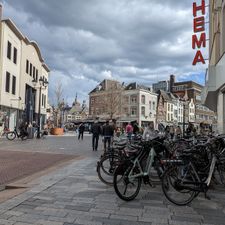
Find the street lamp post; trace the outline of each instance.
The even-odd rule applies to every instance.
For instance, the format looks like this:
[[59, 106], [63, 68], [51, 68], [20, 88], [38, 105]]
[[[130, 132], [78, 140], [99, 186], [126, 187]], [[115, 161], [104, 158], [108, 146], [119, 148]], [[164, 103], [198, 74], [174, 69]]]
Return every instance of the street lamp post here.
[[40, 124], [41, 109], [41, 92], [43, 85], [45, 89], [46, 88], [48, 84], [48, 80], [47, 82], [43, 77], [40, 77], [38, 81], [36, 80], [31, 81], [34, 83], [35, 86], [39, 80], [39, 86], [40, 84], [39, 91], [39, 98], [38, 113], [38, 120], [37, 135], [38, 140], [40, 137], [40, 130], [41, 122]]

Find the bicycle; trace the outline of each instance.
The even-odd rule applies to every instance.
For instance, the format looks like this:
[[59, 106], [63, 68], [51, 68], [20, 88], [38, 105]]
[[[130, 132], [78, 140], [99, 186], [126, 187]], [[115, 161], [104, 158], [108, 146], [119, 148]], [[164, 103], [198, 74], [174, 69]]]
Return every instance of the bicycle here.
[[119, 163], [125, 159], [129, 158], [129, 156], [135, 152], [140, 148], [139, 143], [140, 141], [137, 142], [132, 144], [128, 143], [127, 140], [114, 140], [111, 147], [109, 147], [107, 151], [103, 154], [97, 164], [96, 170], [99, 178], [102, 182], [108, 185], [113, 185], [113, 177], [114, 171], [119, 164]]
[[202, 152], [196, 152], [196, 150], [189, 150], [185, 151], [176, 159], [171, 160], [169, 159], [165, 161], [169, 166], [165, 171], [162, 177], [162, 189], [167, 199], [171, 202], [177, 205], [181, 206], [189, 204], [193, 199], [197, 197], [200, 192], [202, 192], [205, 194], [205, 198], [210, 198], [206, 195], [208, 190], [216, 168], [218, 169], [218, 162], [220, 162], [218, 150], [217, 146], [215, 146], [216, 138], [212, 138], [204, 144], [205, 148], [209, 155], [209, 165], [202, 164], [203, 166], [207, 166], [203, 169], [201, 167], [201, 162], [198, 161], [202, 156]]
[[116, 194], [123, 200], [128, 201], [135, 199], [138, 194], [140, 190], [142, 181], [146, 184], [148, 184], [153, 187], [154, 186], [151, 180], [151, 174], [152, 176], [151, 169], [153, 168], [155, 169], [160, 179], [164, 169], [160, 159], [165, 156], [168, 157], [169, 152], [167, 148], [163, 145], [164, 138], [157, 137], [149, 141], [142, 142], [142, 148], [133, 155], [128, 159], [124, 161], [115, 169], [113, 183]]
[[9, 140], [14, 140], [17, 136], [17, 138], [21, 138], [21, 140], [26, 140], [28, 137], [28, 133], [22, 132], [18, 133], [16, 127], [15, 127], [13, 131], [10, 131], [6, 133], [6, 138]]

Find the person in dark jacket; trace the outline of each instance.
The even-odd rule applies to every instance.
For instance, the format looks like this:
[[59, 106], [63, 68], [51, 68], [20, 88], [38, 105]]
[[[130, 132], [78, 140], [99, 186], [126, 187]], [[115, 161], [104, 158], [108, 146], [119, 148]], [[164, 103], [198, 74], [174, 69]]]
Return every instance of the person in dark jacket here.
[[101, 133], [101, 129], [100, 124], [96, 121], [95, 121], [91, 128], [92, 136], [92, 145], [93, 151], [97, 151], [98, 147], [99, 136]]
[[133, 134], [136, 135], [139, 133], [139, 129], [137, 121], [135, 121], [133, 125]]
[[109, 148], [111, 144], [111, 140], [113, 136], [114, 132], [113, 126], [110, 125], [108, 120], [107, 122], [106, 120], [106, 123], [103, 127], [102, 133], [104, 138], [104, 151], [106, 151], [106, 146], [108, 143], [108, 147], [107, 149]]
[[83, 139], [83, 135], [85, 128], [84, 124], [82, 123], [81, 123], [78, 129], [79, 133], [78, 138], [79, 141], [81, 137], [82, 141]]

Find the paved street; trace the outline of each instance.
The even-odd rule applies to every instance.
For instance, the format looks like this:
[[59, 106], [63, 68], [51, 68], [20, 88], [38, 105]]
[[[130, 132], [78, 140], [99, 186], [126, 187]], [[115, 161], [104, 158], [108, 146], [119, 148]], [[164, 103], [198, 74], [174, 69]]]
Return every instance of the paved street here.
[[93, 225], [129, 225], [164, 225], [168, 224], [175, 225], [221, 225], [225, 224], [225, 193], [223, 188], [219, 186], [214, 186], [214, 189], [208, 192], [212, 200], [206, 200], [202, 194], [188, 207], [178, 207], [168, 202], [163, 195], [160, 186], [153, 188], [143, 185], [141, 191], [135, 201], [125, 202], [119, 199], [114, 192], [113, 188], [102, 184], [98, 179], [95, 168], [100, 152], [93, 152], [90, 147], [91, 137], [87, 135], [83, 141], [78, 141], [76, 137], [71, 136], [61, 137], [54, 137], [50, 136], [43, 140], [29, 140], [25, 142], [7, 142], [5, 139], [1, 140], [0, 149], [13, 151], [40, 152], [57, 153], [74, 156], [83, 156], [79, 160], [75, 159], [68, 164], [32, 181], [35, 185], [13, 198], [6, 201], [0, 205], [0, 224], [5, 224], [26, 225], [30, 224], [39, 225], [74, 225], [78, 224]]

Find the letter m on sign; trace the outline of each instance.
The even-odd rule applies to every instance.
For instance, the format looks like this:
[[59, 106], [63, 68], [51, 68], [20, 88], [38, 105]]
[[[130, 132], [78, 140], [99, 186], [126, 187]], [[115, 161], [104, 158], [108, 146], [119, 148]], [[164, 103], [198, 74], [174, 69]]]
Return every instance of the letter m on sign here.
[[205, 47], [206, 47], [206, 35], [205, 33], [201, 33], [201, 34], [199, 38], [199, 40], [196, 34], [192, 35], [192, 49], [195, 49], [197, 45], [198, 48]]

